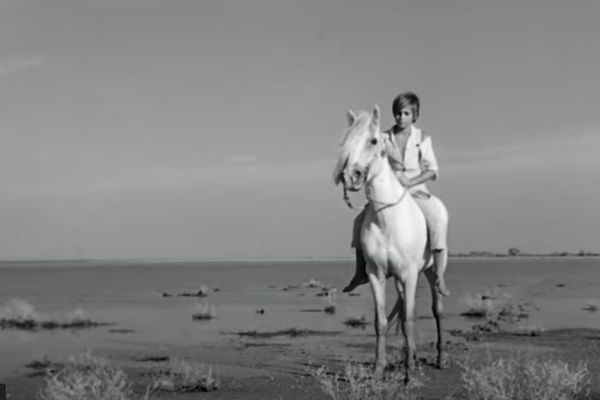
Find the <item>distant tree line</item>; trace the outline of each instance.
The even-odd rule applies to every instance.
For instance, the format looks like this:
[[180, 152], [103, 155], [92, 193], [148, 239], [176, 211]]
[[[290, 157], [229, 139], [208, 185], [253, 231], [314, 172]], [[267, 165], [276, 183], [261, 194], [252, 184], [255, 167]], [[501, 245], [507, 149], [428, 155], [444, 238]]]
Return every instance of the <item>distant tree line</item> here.
[[537, 257], [541, 256], [560, 257], [574, 256], [585, 257], [593, 257], [600, 256], [600, 253], [596, 252], [586, 251], [582, 249], [577, 252], [570, 252], [566, 251], [547, 253], [532, 253], [524, 252], [517, 247], [510, 247], [506, 253], [498, 253], [490, 251], [471, 251], [467, 253], [451, 253], [450, 256], [457, 257]]

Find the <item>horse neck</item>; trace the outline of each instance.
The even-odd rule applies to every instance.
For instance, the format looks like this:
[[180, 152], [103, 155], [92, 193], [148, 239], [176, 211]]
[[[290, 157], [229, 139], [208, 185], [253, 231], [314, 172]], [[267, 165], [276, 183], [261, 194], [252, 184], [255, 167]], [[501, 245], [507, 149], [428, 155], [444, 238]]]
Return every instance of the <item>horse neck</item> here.
[[375, 161], [378, 165], [373, 165], [371, 170], [376, 170], [378, 171], [368, 182], [366, 186], [366, 194], [369, 199], [379, 203], [385, 203], [390, 204], [396, 202], [404, 193], [406, 189], [401, 185], [394, 173], [386, 158], [380, 158]]

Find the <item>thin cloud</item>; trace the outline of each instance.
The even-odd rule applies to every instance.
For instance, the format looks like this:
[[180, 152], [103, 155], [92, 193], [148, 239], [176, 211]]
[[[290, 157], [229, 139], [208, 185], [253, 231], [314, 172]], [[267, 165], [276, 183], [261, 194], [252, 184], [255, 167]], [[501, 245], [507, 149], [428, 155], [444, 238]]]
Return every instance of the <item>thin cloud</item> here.
[[30, 69], [39, 68], [44, 67], [45, 61], [38, 57], [31, 57], [27, 58], [21, 57], [13, 57], [15, 58], [0, 59], [0, 75], [4, 75], [18, 72]]
[[235, 156], [225, 161], [228, 163], [235, 164], [246, 164], [253, 163], [257, 161], [257, 156], [255, 155], [238, 155], [240, 156]]
[[41, 181], [39, 179], [26, 182], [22, 179], [5, 188], [3, 196], [62, 196], [96, 194], [115, 194], [133, 191], [166, 192], [212, 188], [237, 187], [253, 187], [257, 189], [270, 185], [292, 185], [304, 182], [321, 181], [328, 184], [331, 166], [330, 160], [308, 160], [301, 162], [271, 163], [258, 163], [254, 162], [222, 164], [218, 165], [202, 164], [183, 168], [179, 167], [159, 166], [124, 167], [110, 170], [105, 170], [99, 175], [98, 171], [84, 170], [77, 170], [69, 174], [53, 174], [55, 178]]
[[230, 165], [229, 168], [200, 167], [184, 168], [157, 168], [138, 170], [124, 171], [118, 174], [118, 179], [113, 176], [87, 183], [79, 187], [80, 191], [114, 193], [134, 190], [151, 191], [169, 191], [185, 189], [230, 186], [244, 186], [259, 187], [272, 184], [293, 184], [311, 180], [328, 179], [330, 165], [322, 160], [297, 163], [273, 164], [239, 163]]
[[17, 3], [17, 0], [0, 0], [0, 7], [7, 7], [11, 6], [16, 3]]
[[[485, 148], [474, 151], [447, 151], [444, 170], [455, 172], [473, 172], [474, 170], [497, 171], [520, 169], [542, 169], [551, 166], [559, 166], [570, 169], [580, 167], [600, 167], [600, 161], [596, 155], [600, 145], [600, 135], [593, 133], [593, 128], [586, 133], [579, 135], [564, 135], [562, 138], [538, 143], [524, 143], [517, 145], [513, 144], [505, 146]], [[569, 160], [566, 166], [565, 160]]]

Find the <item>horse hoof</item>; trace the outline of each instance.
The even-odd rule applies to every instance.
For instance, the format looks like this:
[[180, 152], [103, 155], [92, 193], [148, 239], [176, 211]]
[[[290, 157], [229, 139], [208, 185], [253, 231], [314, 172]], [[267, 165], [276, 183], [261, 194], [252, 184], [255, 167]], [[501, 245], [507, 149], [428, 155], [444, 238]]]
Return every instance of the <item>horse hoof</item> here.
[[441, 356], [443, 357], [439, 357], [437, 363], [437, 368], [441, 370], [446, 369], [450, 367], [450, 363], [447, 357], [445, 356]]
[[408, 371], [414, 371], [416, 368], [418, 364], [416, 363], [418, 362], [417, 359], [416, 354], [413, 358], [409, 359], [409, 360], [405, 365]]

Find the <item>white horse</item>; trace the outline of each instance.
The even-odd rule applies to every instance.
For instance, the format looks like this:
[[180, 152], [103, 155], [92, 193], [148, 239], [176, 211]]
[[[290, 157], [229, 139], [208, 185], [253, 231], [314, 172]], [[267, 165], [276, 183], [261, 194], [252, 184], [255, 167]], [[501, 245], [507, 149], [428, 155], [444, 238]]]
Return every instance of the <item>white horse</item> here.
[[[385, 337], [389, 321], [398, 313], [401, 321], [404, 340], [404, 364], [406, 368], [405, 380], [409, 380], [409, 371], [414, 370], [416, 359], [416, 348], [414, 338], [415, 297], [419, 272], [424, 271], [430, 285], [433, 300], [432, 309], [437, 328], [437, 364], [440, 369], [446, 365], [446, 358], [442, 335], [441, 318], [443, 309], [441, 297], [435, 287], [435, 273], [432, 269], [432, 257], [429, 248], [426, 221], [417, 203], [394, 175], [386, 156], [384, 137], [380, 129], [380, 110], [376, 105], [372, 113], [362, 111], [355, 114], [348, 110], [349, 125], [341, 144], [338, 161], [334, 173], [334, 184], [343, 183], [344, 190], [359, 191], [364, 187], [370, 205], [360, 231], [360, 241], [367, 264], [366, 269], [375, 303], [376, 356], [375, 373], [381, 374], [386, 364]], [[397, 302], [390, 314], [386, 317], [386, 281], [388, 277], [393, 277], [398, 295]]]

